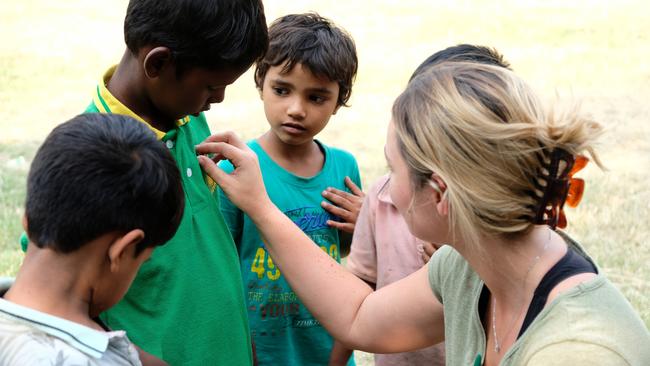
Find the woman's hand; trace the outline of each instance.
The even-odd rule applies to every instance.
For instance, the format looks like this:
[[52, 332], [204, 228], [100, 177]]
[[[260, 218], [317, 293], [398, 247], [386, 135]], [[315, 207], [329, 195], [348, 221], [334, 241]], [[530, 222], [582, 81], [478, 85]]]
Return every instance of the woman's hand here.
[[[232, 132], [228, 131], [212, 135], [195, 147], [201, 167], [221, 188], [235, 205], [252, 217], [259, 214], [263, 214], [267, 208], [273, 206], [266, 192], [261, 173], [257, 156], [251, 149]], [[221, 160], [229, 160], [234, 165], [234, 169], [229, 175], [215, 164]], [[213, 154], [212, 159], [204, 154]]]

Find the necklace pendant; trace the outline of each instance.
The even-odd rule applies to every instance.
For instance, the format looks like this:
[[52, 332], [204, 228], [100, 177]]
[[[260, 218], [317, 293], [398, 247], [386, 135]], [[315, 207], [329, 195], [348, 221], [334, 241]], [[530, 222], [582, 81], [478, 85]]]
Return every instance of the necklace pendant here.
[[494, 349], [496, 353], [500, 353], [500, 346], [497, 344], [496, 343]]

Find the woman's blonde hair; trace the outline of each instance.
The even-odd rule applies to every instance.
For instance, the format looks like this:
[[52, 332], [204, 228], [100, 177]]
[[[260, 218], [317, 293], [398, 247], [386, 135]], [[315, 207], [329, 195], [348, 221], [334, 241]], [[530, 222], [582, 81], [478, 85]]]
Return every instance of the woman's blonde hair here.
[[438, 188], [431, 180], [432, 172], [438, 174], [447, 185], [445, 193], [449, 203], [452, 232], [460, 235], [467, 244], [476, 243], [481, 235], [513, 237], [526, 232], [533, 226], [543, 193], [544, 180], [552, 154], [559, 149], [573, 156], [588, 151], [599, 166], [600, 164], [592, 146], [602, 130], [598, 123], [582, 117], [573, 109], [564, 113], [558, 113], [545, 109], [530, 88], [512, 72], [505, 68], [475, 63], [451, 62], [438, 65], [414, 78], [393, 105], [393, 118], [400, 150], [409, 168], [415, 189], [421, 189], [426, 183]]

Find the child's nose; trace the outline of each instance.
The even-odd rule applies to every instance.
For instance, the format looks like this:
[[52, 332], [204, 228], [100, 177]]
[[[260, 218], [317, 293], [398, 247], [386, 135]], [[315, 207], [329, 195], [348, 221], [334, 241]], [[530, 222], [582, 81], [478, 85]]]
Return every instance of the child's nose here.
[[224, 100], [225, 96], [225, 88], [220, 88], [211, 92], [208, 101], [211, 104], [216, 103], [220, 103]]
[[300, 98], [292, 98], [287, 111], [288, 115], [296, 119], [301, 119], [305, 117], [306, 113], [303, 102]]

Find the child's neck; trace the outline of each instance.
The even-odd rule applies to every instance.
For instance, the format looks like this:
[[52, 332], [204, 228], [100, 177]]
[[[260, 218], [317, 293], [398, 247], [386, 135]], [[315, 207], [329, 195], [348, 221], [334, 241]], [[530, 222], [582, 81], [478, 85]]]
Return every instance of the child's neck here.
[[273, 161], [292, 174], [302, 177], [312, 177], [318, 174], [322, 170], [325, 160], [325, 155], [319, 146], [313, 139], [303, 144], [297, 145], [290, 145], [282, 142], [273, 132], [269, 131], [256, 140]]
[[[72, 263], [72, 256], [67, 255], [63, 256], [50, 250], [33, 248], [31, 244], [15, 282], [5, 295], [4, 299], [26, 307], [99, 330], [104, 330], [90, 318], [90, 308], [92, 289], [89, 284], [88, 279], [85, 273], [88, 266], [83, 264]], [[70, 272], [62, 269], [62, 268], [71, 268]]]
[[106, 86], [113, 96], [137, 115], [143, 119], [152, 126], [157, 129], [165, 132], [175, 125], [175, 121], [171, 120], [165, 116], [154, 106], [145, 89], [144, 84], [144, 78], [137, 58], [127, 49], [124, 54], [114, 73]]

